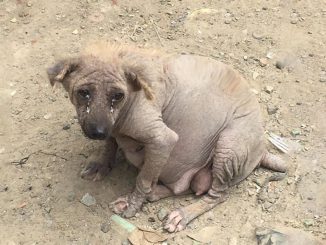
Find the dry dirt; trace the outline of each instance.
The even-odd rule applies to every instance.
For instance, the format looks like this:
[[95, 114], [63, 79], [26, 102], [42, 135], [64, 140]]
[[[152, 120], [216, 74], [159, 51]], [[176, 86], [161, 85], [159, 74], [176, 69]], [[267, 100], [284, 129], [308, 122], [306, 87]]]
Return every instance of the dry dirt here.
[[[326, 243], [326, 155], [326, 2], [322, 0], [300, 1], [270, 1], [158, 0], [152, 1], [130, 0], [70, 0], [60, 1], [38, 0], [0, 0], [0, 104], [1, 108], [0, 129], [0, 244], [122, 244], [113, 228], [104, 234], [100, 226], [107, 221], [112, 214], [107, 205], [120, 195], [130, 191], [135, 180], [136, 171], [122, 160], [103, 182], [89, 182], [80, 178], [79, 173], [91, 152], [99, 143], [85, 139], [74, 117], [75, 113], [63, 89], [52, 92], [44, 70], [58, 58], [75, 55], [84, 45], [95, 40], [106, 40], [162, 49], [171, 52], [183, 52], [210, 56], [230, 64], [240, 71], [249, 82], [260, 101], [266, 124], [266, 129], [295, 142], [301, 147], [288, 157], [289, 173], [285, 180], [271, 183], [266, 201], [258, 204], [256, 178], [260, 181], [271, 175], [269, 171], [260, 169], [239, 185], [231, 189], [229, 200], [197, 219], [185, 230], [168, 239], [167, 244], [198, 244], [186, 236], [207, 227], [213, 227], [212, 244], [255, 244], [255, 228], [281, 225], [306, 231]], [[146, 205], [136, 218], [129, 220], [136, 225], [147, 225], [161, 232], [161, 224], [156, 215], [163, 208], [170, 210], [195, 201], [192, 196], [167, 199]], [[86, 192], [96, 198], [96, 204], [88, 208], [79, 201]], [[286, 66], [282, 69], [275, 68], [278, 61]]]

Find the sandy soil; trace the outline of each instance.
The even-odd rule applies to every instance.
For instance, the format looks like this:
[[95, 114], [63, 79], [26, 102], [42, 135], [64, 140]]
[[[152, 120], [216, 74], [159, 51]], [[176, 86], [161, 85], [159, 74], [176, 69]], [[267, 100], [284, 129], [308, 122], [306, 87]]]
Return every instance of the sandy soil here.
[[[266, 129], [295, 142], [299, 148], [288, 157], [289, 173], [285, 180], [271, 183], [267, 199], [261, 203], [257, 203], [257, 192], [259, 188], [254, 180], [262, 180], [271, 175], [269, 171], [260, 169], [238, 186], [231, 189], [229, 200], [197, 219], [184, 231], [168, 239], [167, 244], [196, 244], [186, 235], [210, 226], [215, 227], [214, 244], [255, 244], [255, 228], [282, 225], [309, 232], [326, 243], [326, 50], [326, 2], [322, 0], [300, 1], [229, 1], [158, 0], [152, 1], [130, 0], [71, 0], [59, 1], [37, 0], [0, 0], [0, 104], [1, 108], [0, 127], [0, 244], [121, 244], [113, 229], [105, 233], [100, 228], [112, 214], [107, 205], [118, 196], [131, 190], [136, 176], [136, 171], [122, 160], [103, 182], [89, 182], [80, 178], [79, 173], [91, 152], [99, 143], [85, 139], [74, 117], [75, 113], [63, 89], [52, 92], [44, 70], [58, 58], [75, 55], [85, 44], [95, 40], [107, 40], [158, 48], [171, 52], [182, 52], [206, 55], [230, 64], [240, 71], [250, 83], [260, 102], [266, 123]], [[170, 210], [195, 201], [192, 196], [167, 199], [146, 205], [136, 218], [129, 220], [136, 225], [147, 225], [161, 232], [161, 223], [156, 214], [164, 208]], [[86, 192], [96, 199], [97, 204], [87, 207], [79, 201]], [[277, 61], [286, 67], [279, 69], [275, 66]]]

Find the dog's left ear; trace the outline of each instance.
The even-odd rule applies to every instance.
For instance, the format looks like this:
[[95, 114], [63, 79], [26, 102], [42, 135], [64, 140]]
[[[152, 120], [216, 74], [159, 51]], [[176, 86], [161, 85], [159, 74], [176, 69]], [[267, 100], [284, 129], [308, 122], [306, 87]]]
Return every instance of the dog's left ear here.
[[142, 89], [144, 91], [145, 95], [148, 100], [153, 100], [154, 98], [154, 94], [152, 89], [145, 80], [145, 79], [140, 76], [142, 75], [137, 75], [137, 73], [128, 69], [124, 72], [128, 83], [131, 87], [133, 91], [138, 91]]
[[79, 65], [79, 59], [75, 58], [70, 59], [62, 60], [58, 62], [53, 66], [48, 68], [47, 71], [48, 77], [52, 86], [53, 86], [58, 82], [62, 83], [65, 89], [68, 90], [68, 85], [65, 81], [65, 80], [69, 75], [71, 73], [77, 69]]

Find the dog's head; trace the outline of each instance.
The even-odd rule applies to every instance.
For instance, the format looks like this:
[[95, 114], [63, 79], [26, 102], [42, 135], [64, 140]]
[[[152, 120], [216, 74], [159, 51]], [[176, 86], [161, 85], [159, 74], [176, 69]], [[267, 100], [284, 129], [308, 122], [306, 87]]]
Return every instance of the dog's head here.
[[147, 99], [152, 99], [153, 95], [151, 89], [142, 79], [132, 67], [121, 63], [118, 61], [107, 62], [100, 59], [95, 56], [89, 55], [85, 55], [77, 58], [73, 58], [59, 61], [47, 70], [48, 76], [52, 87], [57, 83], [61, 83], [69, 94], [70, 99], [76, 109], [79, 122], [85, 135], [92, 139], [104, 139], [108, 137], [112, 131], [115, 123], [118, 118], [120, 113], [132, 95], [142, 89]]

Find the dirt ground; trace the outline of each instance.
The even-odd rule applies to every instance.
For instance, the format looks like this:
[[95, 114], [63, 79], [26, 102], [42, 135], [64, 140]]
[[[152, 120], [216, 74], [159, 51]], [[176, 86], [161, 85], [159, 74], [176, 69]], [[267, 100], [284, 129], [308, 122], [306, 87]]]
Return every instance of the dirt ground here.
[[[38, 0], [0, 0], [0, 104], [1, 108], [0, 127], [0, 244], [117, 244], [121, 242], [113, 229], [103, 230], [103, 223], [107, 223], [112, 213], [108, 207], [108, 203], [131, 190], [135, 180], [136, 170], [121, 160], [107, 178], [100, 182], [89, 182], [80, 178], [79, 174], [89, 155], [101, 143], [88, 140], [83, 136], [75, 117], [75, 112], [63, 89], [52, 91], [44, 71], [57, 58], [76, 55], [87, 43], [96, 40], [105, 40], [161, 49], [171, 52], [182, 52], [209, 56], [229, 64], [239, 70], [248, 81], [259, 99], [266, 124], [266, 129], [288, 139], [297, 147], [289, 156], [283, 155], [288, 161], [289, 170], [288, 177], [280, 182], [271, 182], [266, 200], [257, 201], [258, 183], [273, 173], [260, 168], [245, 181], [230, 190], [229, 200], [192, 222], [186, 230], [170, 237], [164, 244], [198, 244], [188, 236], [211, 226], [215, 232], [205, 234], [213, 239], [212, 244], [256, 244], [255, 228], [281, 225], [305, 231], [326, 242], [326, 21], [326, 0], [296, 1], [270, 1], [158, 0], [152, 1], [130, 0], [70, 0], [60, 1]], [[170, 198], [146, 205], [136, 218], [129, 220], [136, 225], [145, 225], [162, 232], [161, 222], [157, 217], [157, 213], [181, 207], [195, 201], [192, 196]], [[87, 192], [96, 199], [96, 204], [88, 207], [79, 201]], [[269, 144], [270, 149], [275, 152], [275, 148]]]

